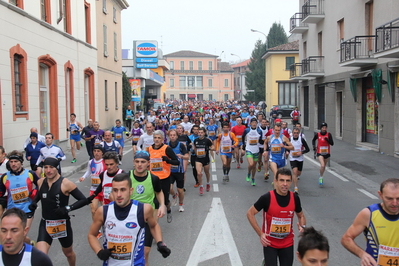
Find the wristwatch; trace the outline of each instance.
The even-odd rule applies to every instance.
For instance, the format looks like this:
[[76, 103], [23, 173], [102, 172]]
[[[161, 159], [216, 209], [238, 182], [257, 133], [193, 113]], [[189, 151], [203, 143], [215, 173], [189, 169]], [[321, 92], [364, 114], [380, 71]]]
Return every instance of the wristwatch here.
[[64, 207], [66, 208], [67, 212], [71, 211], [71, 207], [68, 205]]

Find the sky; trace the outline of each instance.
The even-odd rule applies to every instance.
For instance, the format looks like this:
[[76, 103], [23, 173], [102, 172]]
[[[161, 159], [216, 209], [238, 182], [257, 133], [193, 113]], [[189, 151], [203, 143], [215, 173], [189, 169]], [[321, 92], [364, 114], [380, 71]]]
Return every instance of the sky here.
[[236, 63], [249, 59], [257, 40], [264, 42], [266, 38], [263, 34], [250, 31], [254, 29], [260, 31], [267, 35], [274, 22], [281, 23], [289, 37], [289, 28], [290, 17], [299, 11], [299, 0], [203, 0], [199, 1], [185, 0], [150, 0], [144, 1], [128, 0], [129, 8], [122, 11], [122, 48], [133, 50], [133, 40], [156, 40], [164, 55], [182, 50], [190, 50], [220, 56], [224, 62]]

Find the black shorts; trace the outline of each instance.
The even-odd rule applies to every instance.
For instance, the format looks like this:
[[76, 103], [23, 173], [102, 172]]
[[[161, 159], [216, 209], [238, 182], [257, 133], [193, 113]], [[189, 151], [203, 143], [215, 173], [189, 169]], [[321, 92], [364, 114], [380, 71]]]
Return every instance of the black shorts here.
[[279, 261], [279, 265], [282, 266], [289, 266], [293, 265], [294, 249], [294, 247], [292, 246], [285, 248], [281, 248], [279, 249], [268, 246], [269, 247], [263, 247], [263, 249], [265, 264], [263, 265], [272, 266], [277, 266], [277, 258]]
[[172, 172], [171, 171], [170, 180], [170, 184], [174, 184], [174, 182], [176, 182], [176, 186], [181, 189], [184, 188], [184, 173]]
[[31, 169], [32, 171], [36, 171], [38, 167], [43, 168], [43, 162], [42, 162], [38, 165], [34, 164], [30, 164]]
[[262, 148], [259, 148], [259, 155], [263, 155], [264, 150], [263, 146]]
[[166, 207], [169, 203], [169, 199], [170, 185], [170, 177], [164, 179], [160, 179], [161, 189], [164, 195], [164, 200]]
[[302, 171], [303, 167], [303, 161], [299, 161], [293, 160], [295, 161], [290, 161], [291, 169], [297, 168], [299, 170], [297, 171]]
[[330, 154], [322, 155], [318, 153], [316, 154], [317, 158], [318, 156], [322, 156], [325, 158], [323, 159], [327, 159], [330, 158]]
[[[60, 243], [63, 248], [68, 248], [72, 246], [73, 242], [73, 232], [71, 226], [70, 220], [68, 218], [66, 221], [66, 226], [67, 236], [62, 238], [58, 239]], [[46, 224], [44, 219], [41, 219], [41, 221], [39, 227], [39, 231], [38, 235], [37, 242], [43, 241], [51, 245], [53, 241], [52, 237], [47, 233], [46, 228]]]
[[210, 162], [209, 156], [204, 156], [206, 157], [200, 158], [196, 157], [195, 160], [195, 162], [199, 162], [200, 163], [204, 166], [208, 165]]
[[145, 237], [144, 246], [146, 247], [150, 247], [152, 246], [153, 238], [153, 237], [150, 230], [148, 223], [146, 223], [145, 226]]

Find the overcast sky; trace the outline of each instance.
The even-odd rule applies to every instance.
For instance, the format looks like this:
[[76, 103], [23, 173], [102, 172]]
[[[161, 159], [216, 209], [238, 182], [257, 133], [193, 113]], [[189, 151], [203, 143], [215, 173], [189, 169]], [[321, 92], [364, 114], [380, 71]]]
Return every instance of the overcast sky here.
[[133, 40], [157, 40], [159, 46], [165, 54], [183, 50], [189, 50], [212, 54], [218, 56], [222, 53], [222, 61], [231, 61], [238, 62], [239, 58], [230, 54], [237, 54], [242, 60], [249, 59], [255, 43], [259, 39], [265, 42], [265, 36], [260, 33], [250, 31], [254, 29], [262, 32], [267, 35], [273, 22], [281, 23], [289, 37], [289, 19], [294, 13], [299, 12], [299, 0], [203, 0], [199, 1], [185, 0], [149, 0], [145, 1], [127, 0], [130, 6], [128, 9], [122, 11], [122, 49], [133, 49]]

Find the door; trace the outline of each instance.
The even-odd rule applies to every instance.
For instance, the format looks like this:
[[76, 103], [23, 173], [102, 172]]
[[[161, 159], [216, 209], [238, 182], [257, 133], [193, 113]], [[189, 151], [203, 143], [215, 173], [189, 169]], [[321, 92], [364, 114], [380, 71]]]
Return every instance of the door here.
[[309, 88], [310, 87], [306, 86], [303, 88], [304, 92], [304, 101], [303, 108], [302, 112], [304, 121], [304, 126], [309, 127]]
[[[89, 104], [89, 90], [90, 76], [86, 74], [85, 73], [84, 84], [84, 105], [85, 119], [85, 123], [90, 119]], [[93, 119], [95, 118], [90, 118]]]
[[40, 64], [39, 73], [39, 95], [40, 117], [40, 134], [44, 135], [49, 132], [50, 132], [49, 115], [49, 70], [47, 66], [43, 64]]
[[337, 135], [340, 137], [342, 137], [343, 118], [343, 112], [342, 95], [342, 91], [338, 91], [340, 92], [337, 92], [336, 97], [337, 101], [336, 99], [337, 110], [336, 108], [337, 114], [337, 122], [336, 120], [337, 128]]
[[318, 112], [317, 110], [318, 118], [318, 122], [317, 126], [319, 129], [319, 127], [322, 122], [326, 122], [325, 119], [325, 87], [323, 86], [319, 86], [317, 89], [317, 102]]
[[362, 91], [363, 96], [362, 109], [362, 120], [363, 127], [362, 131], [363, 135], [363, 141], [366, 142], [378, 145], [378, 105], [375, 94], [375, 91], [372, 84], [372, 77], [367, 77], [362, 79], [363, 88]]

